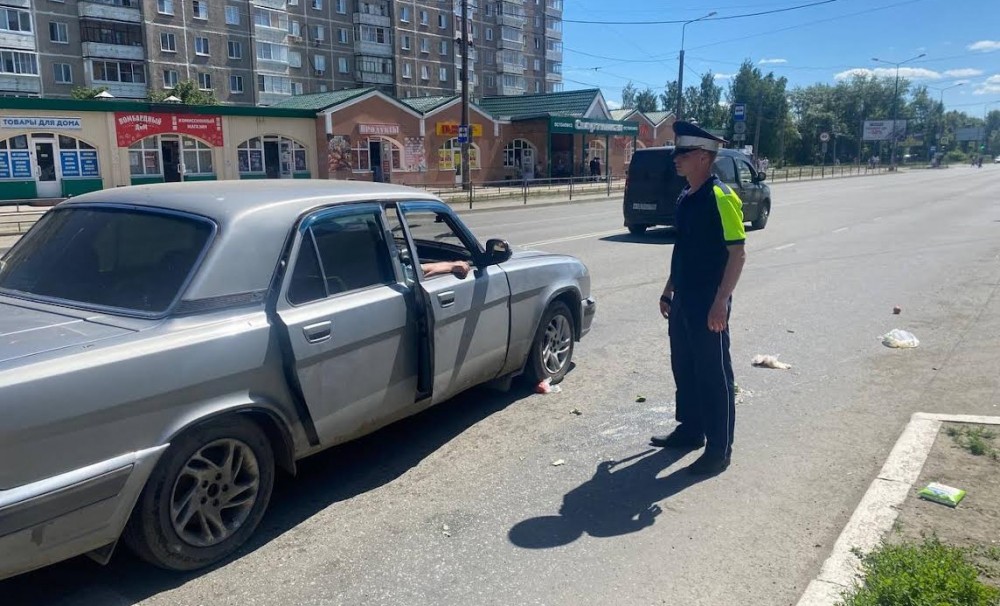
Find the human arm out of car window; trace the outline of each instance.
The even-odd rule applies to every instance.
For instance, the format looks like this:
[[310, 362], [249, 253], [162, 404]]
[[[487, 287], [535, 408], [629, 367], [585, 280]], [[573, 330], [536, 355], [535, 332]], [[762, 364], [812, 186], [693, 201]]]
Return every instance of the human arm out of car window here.
[[461, 279], [466, 278], [471, 268], [469, 263], [465, 261], [447, 261], [443, 262], [422, 263], [421, 268], [424, 278], [428, 278], [442, 275], [451, 274]]

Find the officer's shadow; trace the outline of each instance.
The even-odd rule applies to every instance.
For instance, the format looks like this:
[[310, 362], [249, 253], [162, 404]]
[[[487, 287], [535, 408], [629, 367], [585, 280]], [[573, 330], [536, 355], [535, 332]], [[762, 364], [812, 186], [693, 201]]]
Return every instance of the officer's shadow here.
[[654, 524], [656, 518], [662, 511], [658, 503], [705, 479], [687, 473], [685, 468], [679, 468], [661, 479], [656, 476], [685, 456], [687, 452], [665, 449], [650, 449], [619, 461], [608, 461], [600, 463], [591, 479], [565, 495], [559, 515], [531, 518], [516, 524], [508, 533], [510, 541], [520, 547], [530, 549], [551, 548], [569, 544], [586, 533], [593, 537], [611, 537], [637, 532]]

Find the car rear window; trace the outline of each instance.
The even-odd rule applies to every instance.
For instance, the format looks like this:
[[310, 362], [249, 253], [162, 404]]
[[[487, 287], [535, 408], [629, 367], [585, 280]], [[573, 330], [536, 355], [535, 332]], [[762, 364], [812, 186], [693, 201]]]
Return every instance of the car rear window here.
[[179, 294], [214, 233], [214, 225], [206, 219], [154, 210], [86, 207], [68, 207], [51, 211], [7, 254], [0, 270], [0, 292], [62, 300], [88, 307], [108, 307], [150, 314], [162, 313], [167, 310]]
[[628, 178], [631, 183], [667, 183], [676, 177], [672, 151], [666, 150], [656, 150], [654, 151], [638, 151], [633, 156], [628, 171]]

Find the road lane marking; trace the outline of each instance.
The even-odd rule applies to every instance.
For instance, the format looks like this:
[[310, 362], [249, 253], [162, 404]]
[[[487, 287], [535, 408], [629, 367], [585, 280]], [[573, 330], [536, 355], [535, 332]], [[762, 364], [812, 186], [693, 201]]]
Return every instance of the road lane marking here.
[[546, 240], [527, 243], [519, 245], [520, 248], [527, 248], [551, 244], [567, 242], [598, 237], [620, 234], [625, 233], [620, 229], [606, 231], [596, 232]]
[[787, 249], [795, 246], [795, 243], [790, 243], [783, 245], [779, 246], [774, 249], [775, 251]]
[[833, 233], [841, 233], [848, 230], [850, 228], [846, 227], [842, 227], [833, 231]]

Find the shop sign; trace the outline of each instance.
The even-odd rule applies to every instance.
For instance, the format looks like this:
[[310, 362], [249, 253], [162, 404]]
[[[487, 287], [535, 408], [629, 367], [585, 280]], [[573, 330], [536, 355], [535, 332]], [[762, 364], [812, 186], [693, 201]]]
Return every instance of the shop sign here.
[[61, 167], [62, 177], [80, 177], [80, 166], [78, 152], [76, 151], [60, 151]]
[[115, 116], [117, 143], [119, 147], [127, 147], [136, 142], [150, 136], [162, 134], [182, 134], [197, 137], [215, 146], [223, 146], [222, 117], [190, 114], [145, 113], [117, 112]]
[[81, 176], [86, 177], [99, 177], [100, 175], [97, 150], [82, 150], [79, 152], [80, 162]]
[[82, 130], [82, 122], [81, 118], [75, 117], [65, 117], [59, 116], [43, 117], [4, 116], [0, 118], [0, 127], [4, 128], [19, 129], [73, 130]]
[[589, 134], [598, 135], [629, 136], [638, 136], [640, 131], [638, 123], [591, 119], [555, 118], [550, 118], [550, 132], [555, 133]]
[[403, 170], [411, 172], [423, 172], [427, 170], [425, 155], [425, 142], [423, 137], [409, 137], [404, 140]]
[[358, 130], [360, 135], [370, 135], [393, 136], [399, 135], [400, 131], [400, 126], [397, 124], [358, 124]]
[[10, 156], [11, 178], [24, 178], [28, 179], [32, 178], [31, 163], [31, 159], [30, 152], [26, 151], [10, 151]]
[[[460, 125], [456, 122], [438, 122], [436, 125], [436, 133], [438, 136], [459, 137]], [[477, 138], [483, 135], [483, 124], [471, 124], [472, 133], [472, 137]]]

